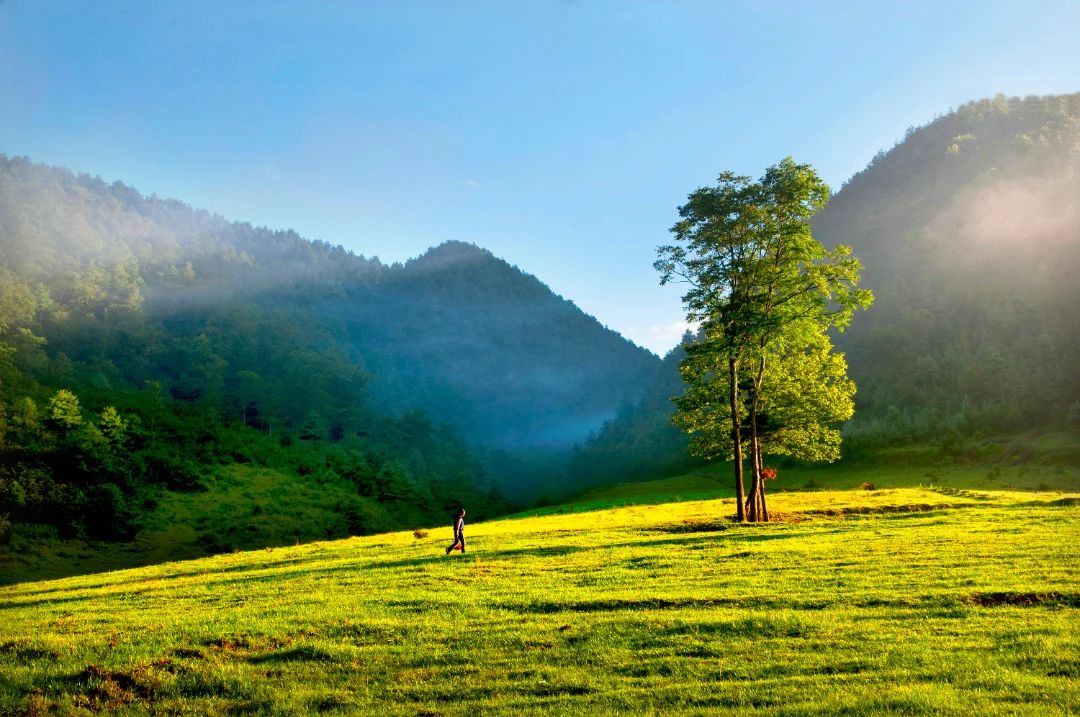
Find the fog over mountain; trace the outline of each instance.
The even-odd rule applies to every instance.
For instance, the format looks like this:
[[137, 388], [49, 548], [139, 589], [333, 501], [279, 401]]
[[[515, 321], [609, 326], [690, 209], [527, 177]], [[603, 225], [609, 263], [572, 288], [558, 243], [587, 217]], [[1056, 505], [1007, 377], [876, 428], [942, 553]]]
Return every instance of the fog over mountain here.
[[[856, 417], [844, 428], [850, 449], [926, 440], [945, 444], [962, 438], [1054, 429], [1080, 430], [1080, 233], [1080, 94], [1048, 97], [995, 98], [971, 102], [909, 133], [847, 182], [813, 220], [814, 235], [826, 245], [848, 244], [863, 263], [862, 285], [875, 291], [876, 303], [836, 339], [858, 385]], [[617, 479], [614, 462], [665, 471], [688, 439], [675, 436], [668, 424], [674, 406], [651, 399], [625, 412], [585, 445], [571, 466], [571, 484]], [[675, 393], [670, 375], [655, 382], [648, 392]]]
[[[389, 265], [296, 235], [228, 221], [173, 201], [144, 196], [123, 185], [13, 159], [2, 161], [0, 215], [3, 219], [4, 266], [61, 304], [68, 290], [104, 278], [85, 292], [120, 292], [111, 300], [126, 302], [135, 314], [160, 322], [203, 321], [207, 310], [250, 301], [259, 307], [296, 312], [296, 319], [334, 327], [318, 341], [334, 348], [366, 374], [368, 397], [377, 409], [394, 414], [418, 408], [480, 445], [569, 447], [641, 393], [640, 377], [658, 362], [655, 356], [633, 345], [549, 290], [542, 282], [473, 245], [449, 241], [402, 265]], [[130, 381], [183, 370], [165, 361], [133, 375], [131, 367], [118, 365], [119, 378]], [[223, 357], [227, 376], [245, 369], [244, 357]], [[194, 389], [165, 381], [170, 392], [191, 394]], [[64, 345], [70, 359], [86, 351], [77, 345]]]
[[295, 234], [233, 222], [172, 200], [144, 196], [131, 187], [18, 158], [0, 157], [0, 573], [49, 575], [49, 545], [60, 539], [101, 539], [136, 543], [110, 566], [434, 524], [464, 503], [476, 520], [506, 512], [564, 469], [571, 447], [640, 396], [659, 358], [609, 330], [533, 277], [469, 243], [447, 242], [406, 263], [391, 265]]

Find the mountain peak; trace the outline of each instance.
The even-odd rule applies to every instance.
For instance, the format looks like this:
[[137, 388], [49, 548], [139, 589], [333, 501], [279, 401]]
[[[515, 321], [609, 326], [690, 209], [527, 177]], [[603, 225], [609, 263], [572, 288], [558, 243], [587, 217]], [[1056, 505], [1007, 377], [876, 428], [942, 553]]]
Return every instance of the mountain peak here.
[[493, 260], [497, 260], [491, 252], [472, 243], [456, 240], [449, 240], [427, 250], [424, 254], [406, 263], [412, 268], [438, 269], [457, 264], [473, 265]]

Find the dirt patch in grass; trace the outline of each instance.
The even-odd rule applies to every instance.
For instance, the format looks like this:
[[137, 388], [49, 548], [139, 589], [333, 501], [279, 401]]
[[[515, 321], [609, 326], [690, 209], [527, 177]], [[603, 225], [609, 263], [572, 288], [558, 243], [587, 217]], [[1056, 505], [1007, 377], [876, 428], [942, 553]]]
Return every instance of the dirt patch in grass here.
[[76, 696], [76, 703], [80, 706], [96, 712], [116, 709], [137, 701], [149, 703], [153, 701], [162, 688], [161, 672], [172, 671], [172, 662], [167, 658], [161, 658], [150, 663], [139, 665], [129, 670], [110, 670], [95, 664], [89, 664], [82, 672], [75, 676], [75, 682], [82, 687], [81, 694]]
[[224, 636], [203, 642], [210, 653], [230, 654], [242, 657], [247, 657], [254, 654], [272, 652], [288, 646], [292, 643], [292, 639], [272, 636], [242, 635]]

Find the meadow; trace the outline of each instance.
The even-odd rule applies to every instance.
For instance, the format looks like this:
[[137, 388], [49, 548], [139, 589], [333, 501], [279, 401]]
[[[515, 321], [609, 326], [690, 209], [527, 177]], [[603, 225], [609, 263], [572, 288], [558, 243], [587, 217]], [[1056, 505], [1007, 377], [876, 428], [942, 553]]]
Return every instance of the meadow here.
[[[0, 588], [0, 714], [317, 714], [438, 715], [491, 714], [1074, 714], [1080, 706], [1080, 493], [1064, 491], [988, 490], [930, 485], [868, 489], [777, 491], [770, 500], [777, 522], [754, 526], [734, 524], [731, 498], [685, 499], [597, 508], [549, 507], [547, 513], [468, 525], [469, 553], [445, 556], [449, 527], [220, 555], [196, 560]], [[642, 484], [592, 496], [592, 503], [641, 500]], [[719, 476], [682, 477], [687, 485]]]

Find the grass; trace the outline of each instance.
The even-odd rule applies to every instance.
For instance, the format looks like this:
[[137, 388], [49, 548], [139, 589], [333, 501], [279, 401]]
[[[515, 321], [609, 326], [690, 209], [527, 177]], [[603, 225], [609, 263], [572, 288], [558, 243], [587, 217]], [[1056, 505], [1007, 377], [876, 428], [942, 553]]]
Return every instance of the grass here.
[[16, 525], [10, 546], [0, 547], [0, 584], [55, 578], [76, 574], [161, 563], [168, 560], [196, 558], [237, 548], [248, 549], [348, 536], [351, 529], [337, 506], [355, 504], [370, 509], [372, 525], [388, 525], [390, 521], [379, 504], [357, 497], [351, 485], [329, 483], [317, 486], [269, 468], [234, 464], [220, 467], [216, 474], [205, 479], [206, 491], [194, 493], [165, 492], [157, 509], [147, 515], [146, 523], [134, 541], [127, 543], [60, 538], [56, 530], [40, 525]]
[[[446, 557], [448, 526], [419, 538], [408, 532], [246, 552], [124, 571], [0, 588], [0, 714], [375, 714], [379, 715], [566, 714], [1070, 714], [1080, 711], [1080, 494], [974, 489], [945, 474], [931, 487], [774, 492], [770, 506], [783, 520], [763, 526], [738, 526], [725, 518], [734, 511], [731, 499], [693, 500], [528, 516], [468, 526], [469, 554]], [[690, 479], [653, 489], [710, 486]], [[641, 499], [612, 492], [591, 501]]]
[[[854, 461], [832, 465], [801, 465], [780, 470], [776, 479], [768, 482], [769, 495], [820, 490], [844, 490], [859, 489], [867, 482], [878, 488], [928, 487], [950, 490], [1067, 491], [1080, 489], [1080, 465], [986, 464], [958, 464], [938, 461], [915, 466], [892, 463], [864, 463]], [[597, 488], [585, 492], [564, 505], [546, 506], [523, 512], [519, 516], [534, 516], [598, 510], [615, 507], [698, 500], [734, 498], [732, 469], [730, 464], [715, 464], [678, 476], [658, 480], [630, 482]]]

